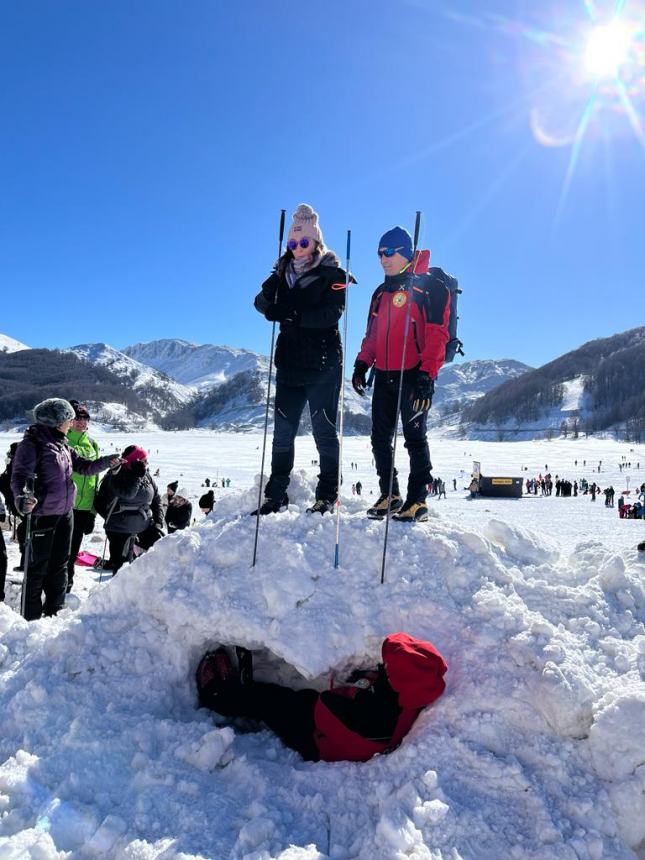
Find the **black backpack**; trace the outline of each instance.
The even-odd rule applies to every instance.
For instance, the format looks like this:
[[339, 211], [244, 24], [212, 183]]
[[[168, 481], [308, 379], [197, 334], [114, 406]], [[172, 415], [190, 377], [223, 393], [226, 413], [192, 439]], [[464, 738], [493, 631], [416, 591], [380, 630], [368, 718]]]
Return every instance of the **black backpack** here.
[[430, 267], [427, 274], [437, 279], [448, 288], [451, 298], [449, 324], [448, 322], [449, 334], [449, 340], [446, 346], [445, 363], [449, 363], [453, 361], [456, 354], [463, 356], [464, 354], [462, 341], [457, 336], [457, 330], [459, 317], [457, 311], [458, 296], [463, 292], [458, 285], [458, 280], [451, 275], [446, 273], [439, 267]]

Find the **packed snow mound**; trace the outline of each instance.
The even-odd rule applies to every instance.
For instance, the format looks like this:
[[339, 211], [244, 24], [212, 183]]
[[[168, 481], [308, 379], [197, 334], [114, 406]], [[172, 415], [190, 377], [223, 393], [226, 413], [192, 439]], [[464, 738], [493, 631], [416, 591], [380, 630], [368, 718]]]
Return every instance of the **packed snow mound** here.
[[[125, 858], [280, 858], [284, 860], [435, 858], [634, 858], [645, 833], [645, 784], [642, 723], [645, 596], [643, 566], [635, 556], [618, 557], [589, 541], [567, 559], [549, 545], [540, 557], [538, 536], [492, 522], [486, 536], [436, 514], [424, 525], [391, 524], [385, 585], [379, 584], [384, 524], [365, 519], [366, 500], [346, 498], [341, 519], [341, 568], [334, 570], [335, 517], [304, 514], [313, 497], [314, 484], [296, 475], [289, 490], [290, 510], [260, 520], [258, 564], [251, 568], [257, 489], [226, 496], [204, 524], [166, 538], [108, 583], [97, 587], [79, 611], [28, 625], [8, 608], [0, 605], [0, 704], [3, 730], [0, 745], [0, 856], [32, 856], [44, 860], [62, 855]], [[433, 641], [449, 662], [446, 693], [420, 717], [398, 751], [363, 764], [307, 764], [268, 732], [236, 733], [214, 714], [197, 709], [193, 675], [200, 655], [212, 646], [239, 644], [255, 650], [257, 678], [322, 689], [354, 667], [376, 664], [384, 635], [399, 630]]]

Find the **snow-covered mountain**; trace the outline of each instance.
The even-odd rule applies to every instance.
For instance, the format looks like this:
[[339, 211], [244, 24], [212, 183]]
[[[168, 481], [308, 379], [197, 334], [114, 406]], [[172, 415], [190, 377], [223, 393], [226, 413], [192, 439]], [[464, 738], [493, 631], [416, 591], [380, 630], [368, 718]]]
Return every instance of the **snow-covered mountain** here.
[[146, 411], [153, 410], [163, 415], [176, 410], [190, 401], [194, 394], [192, 389], [175, 381], [168, 376], [140, 362], [104, 343], [78, 345], [66, 350], [95, 365], [106, 368], [118, 378], [127, 381], [134, 392], [140, 395], [148, 407], [141, 410], [144, 415]]
[[4, 334], [0, 333], [0, 353], [10, 353], [30, 349], [30, 347]]
[[645, 428], [645, 392], [642, 368], [645, 361], [645, 327], [639, 327], [607, 337], [590, 341], [542, 366], [511, 379], [465, 407], [462, 411], [461, 432], [472, 438], [549, 438], [559, 433], [602, 432], [619, 428], [625, 437], [636, 441], [640, 439]]
[[434, 401], [436, 407], [447, 403], [472, 401], [482, 396], [508, 380], [519, 376], [533, 368], [521, 362], [510, 359], [498, 360], [474, 360], [461, 363], [445, 365], [440, 371]]
[[164, 373], [184, 386], [190, 386], [198, 391], [202, 392], [228, 381], [238, 373], [249, 371], [258, 371], [268, 373], [268, 358], [248, 350], [210, 344], [200, 345], [177, 339], [163, 339], [145, 343], [140, 343], [124, 348], [123, 353], [141, 363]]
[[[124, 348], [121, 354], [166, 374], [198, 394], [179, 417], [181, 426], [196, 426], [220, 429], [249, 429], [263, 426], [269, 365], [268, 357], [249, 350], [211, 344], [200, 345], [177, 339], [164, 339], [145, 343], [140, 343]], [[360, 398], [353, 390], [350, 383], [345, 383], [345, 411], [356, 416], [368, 416], [370, 408], [369, 398]]]
[[[182, 340], [164, 339], [123, 348], [123, 354], [166, 374], [186, 386], [190, 386], [199, 393], [182, 415], [182, 426], [194, 425], [222, 429], [261, 427], [264, 420], [264, 406], [268, 376], [268, 358], [252, 351], [210, 344], [199, 345]], [[444, 367], [441, 372], [435, 397], [434, 423], [442, 423], [446, 410], [456, 414], [464, 404], [484, 395], [498, 385], [531, 369], [520, 362], [505, 359], [474, 361]], [[356, 419], [348, 419], [358, 429], [363, 426], [360, 419], [369, 416], [371, 404], [369, 396], [362, 398], [355, 393], [350, 383], [345, 381], [345, 412]]]

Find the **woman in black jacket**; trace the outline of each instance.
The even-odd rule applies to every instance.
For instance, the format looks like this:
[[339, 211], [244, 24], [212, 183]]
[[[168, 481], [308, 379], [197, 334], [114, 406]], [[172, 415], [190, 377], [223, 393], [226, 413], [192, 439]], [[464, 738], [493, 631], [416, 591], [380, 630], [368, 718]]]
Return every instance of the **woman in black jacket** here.
[[110, 567], [114, 575], [126, 561], [132, 561], [135, 541], [144, 549], [148, 549], [164, 534], [161, 501], [157, 487], [147, 468], [147, 451], [137, 446], [132, 445], [125, 448], [122, 455], [122, 464], [118, 471], [109, 471], [101, 483], [95, 502], [96, 509], [105, 520], [104, 525], [110, 553]]
[[336, 428], [336, 420], [340, 390], [342, 348], [338, 326], [345, 304], [345, 274], [336, 255], [325, 247], [316, 212], [308, 204], [299, 204], [288, 235], [287, 249], [255, 299], [255, 307], [267, 320], [281, 323], [274, 360], [277, 370], [271, 474], [265, 489], [265, 501], [260, 508], [260, 515], [278, 512], [288, 505], [287, 489], [294, 461], [294, 442], [305, 405], [309, 404], [313, 434], [319, 455], [320, 469], [315, 503], [306, 511], [324, 513], [332, 510], [337, 498], [339, 444]]

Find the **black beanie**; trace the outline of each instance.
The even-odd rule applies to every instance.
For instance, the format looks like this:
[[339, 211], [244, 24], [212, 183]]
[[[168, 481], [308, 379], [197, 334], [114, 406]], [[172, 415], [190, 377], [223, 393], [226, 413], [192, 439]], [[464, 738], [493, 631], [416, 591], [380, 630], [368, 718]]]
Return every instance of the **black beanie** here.
[[213, 490], [210, 490], [199, 498], [199, 505], [200, 509], [207, 509], [212, 510], [215, 501], [214, 496]]
[[176, 493], [179, 483], [177, 479], [176, 481], [172, 482], [167, 485], [167, 489], [171, 489], [173, 493]]

